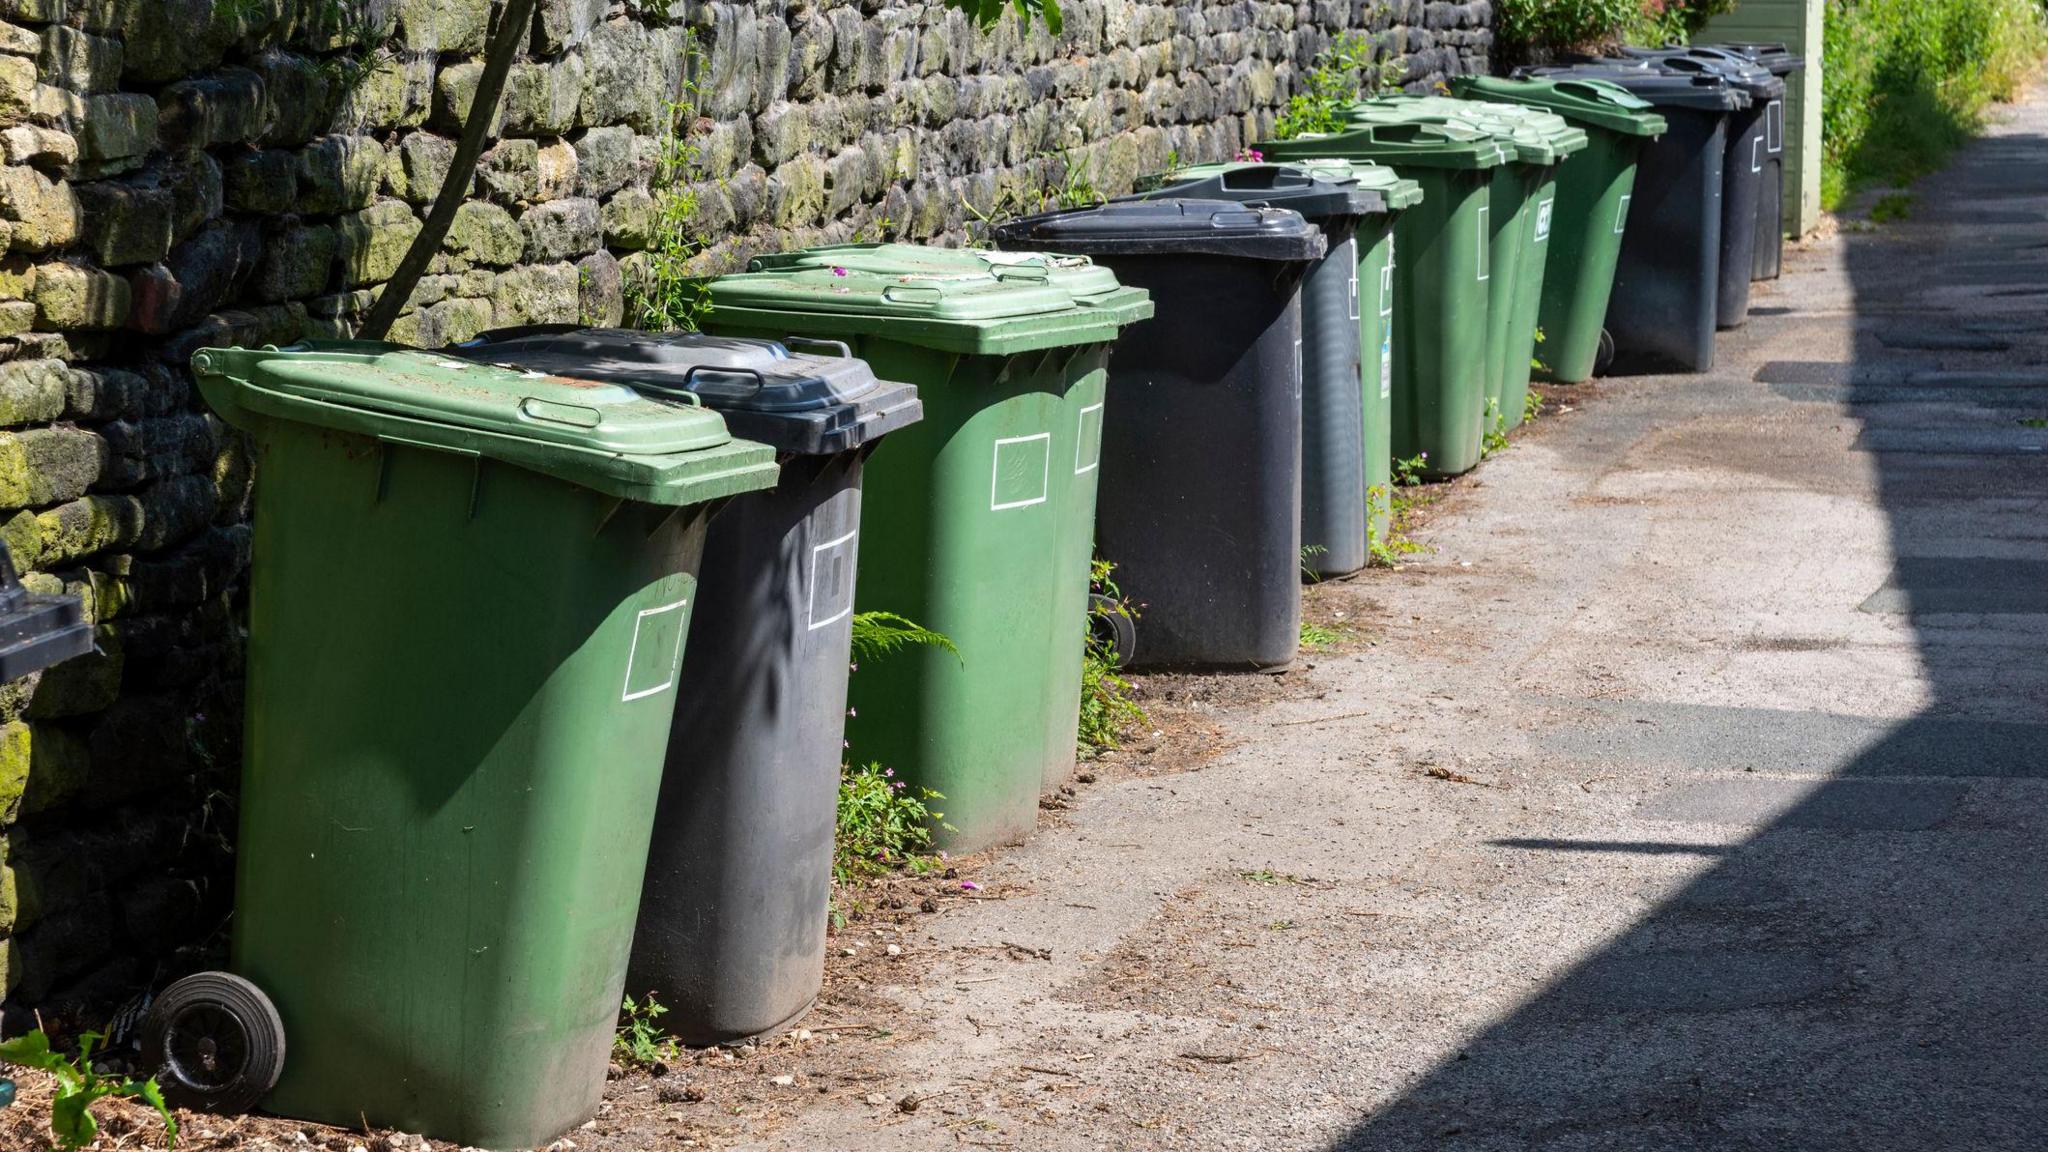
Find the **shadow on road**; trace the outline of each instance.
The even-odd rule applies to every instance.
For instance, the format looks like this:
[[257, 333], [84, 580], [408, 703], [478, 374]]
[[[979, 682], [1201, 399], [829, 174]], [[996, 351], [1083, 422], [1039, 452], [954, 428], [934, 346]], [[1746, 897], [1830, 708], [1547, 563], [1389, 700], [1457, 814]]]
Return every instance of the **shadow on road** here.
[[[1699, 877], [1336, 1142], [1338, 1152], [1402, 1149], [1898, 1149], [2041, 1149], [2048, 1140], [2048, 792], [2048, 541], [2048, 432], [2031, 421], [2048, 414], [2048, 357], [2039, 330], [2048, 285], [2048, 135], [1988, 138], [1919, 188], [1917, 217], [1902, 228], [1849, 236], [1845, 252], [1860, 322], [1854, 363], [1818, 366], [1795, 399], [1838, 399], [1862, 425], [1893, 547], [1893, 577], [1855, 607], [1907, 620], [1931, 697], [1921, 714], [1898, 725], [1818, 712], [1694, 707], [1691, 732], [1636, 727], [1703, 771], [1648, 803], [1644, 816], [1758, 826], [1754, 836], [1732, 847], [1692, 845], [1676, 822], [1669, 842], [1514, 840], [1495, 844], [1528, 852], [1689, 853], [1716, 858]], [[2048, 124], [2048, 114], [2022, 108], [2023, 124]]]

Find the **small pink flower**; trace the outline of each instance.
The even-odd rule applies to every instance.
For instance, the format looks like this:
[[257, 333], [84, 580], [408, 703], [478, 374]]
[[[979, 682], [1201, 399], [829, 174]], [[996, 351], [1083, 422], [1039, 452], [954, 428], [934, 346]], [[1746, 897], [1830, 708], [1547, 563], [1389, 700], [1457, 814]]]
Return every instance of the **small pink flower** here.
[[980, 891], [980, 886], [976, 882], [970, 881], [962, 881], [960, 886], [963, 891]]
[[831, 270], [834, 277], [844, 277], [848, 275], [847, 269], [835, 266]]
[[846, 714], [850, 717], [857, 717], [857, 711], [854, 707], [849, 707]]
[[884, 777], [893, 777], [894, 773], [892, 767], [885, 767], [883, 773]]

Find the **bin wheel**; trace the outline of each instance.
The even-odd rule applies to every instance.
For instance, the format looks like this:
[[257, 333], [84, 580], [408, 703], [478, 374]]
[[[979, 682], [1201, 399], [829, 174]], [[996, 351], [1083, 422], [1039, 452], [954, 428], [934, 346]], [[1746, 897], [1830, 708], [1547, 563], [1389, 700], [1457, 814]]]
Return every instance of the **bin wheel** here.
[[241, 1113], [255, 1106], [276, 1085], [285, 1063], [285, 1032], [280, 1018], [270, 999], [253, 983], [226, 972], [204, 972], [176, 981], [155, 1000], [144, 1023], [142, 1043], [145, 1066], [153, 1069], [167, 1102], [178, 1107], [223, 1114]]
[[1090, 596], [1090, 629], [1095, 641], [1110, 654], [1113, 666], [1118, 669], [1127, 667], [1135, 654], [1137, 644], [1136, 621], [1115, 598], [1093, 592]]
[[1594, 376], [1605, 376], [1615, 360], [1616, 346], [1610, 332], [1603, 327], [1600, 332], [1594, 364]]

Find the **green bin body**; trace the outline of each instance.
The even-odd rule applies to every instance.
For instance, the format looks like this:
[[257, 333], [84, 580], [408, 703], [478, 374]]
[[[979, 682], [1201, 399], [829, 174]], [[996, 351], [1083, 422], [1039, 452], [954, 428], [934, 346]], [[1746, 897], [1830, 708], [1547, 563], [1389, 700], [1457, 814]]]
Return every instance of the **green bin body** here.
[[1478, 464], [1482, 448], [1488, 383], [1487, 341], [1491, 227], [1487, 196], [1493, 173], [1508, 157], [1492, 134], [1452, 124], [1392, 123], [1361, 126], [1345, 132], [1254, 144], [1266, 159], [1277, 162], [1331, 158], [1384, 165], [1417, 185], [1421, 199], [1395, 217], [1384, 266], [1373, 256], [1374, 267], [1392, 267], [1386, 283], [1395, 302], [1376, 341], [1391, 364], [1388, 430], [1389, 457], [1399, 460], [1423, 456], [1422, 473], [1438, 476], [1458, 475]]
[[1085, 261], [1025, 260], [1003, 254], [884, 245], [820, 249], [818, 261], [766, 258], [760, 270], [714, 280], [705, 329], [716, 334], [842, 340], [880, 376], [917, 386], [926, 417], [878, 446], [866, 467], [856, 608], [898, 613], [951, 638], [959, 653], [911, 647], [856, 671], [850, 680], [849, 758], [893, 767], [908, 784], [938, 792], [935, 844], [956, 852], [1020, 841], [1033, 829], [1041, 790], [1067, 779], [1074, 768], [1107, 356], [1120, 327], [1151, 314], [1150, 300]]
[[1634, 189], [1637, 159], [1644, 142], [1664, 133], [1667, 124], [1650, 103], [1615, 85], [1595, 79], [1512, 80], [1493, 77], [1460, 77], [1452, 82], [1453, 91], [1462, 98], [1518, 104], [1553, 111], [1584, 130], [1589, 138], [1586, 150], [1558, 171], [1548, 266], [1543, 276], [1537, 323], [1545, 336], [1537, 352], [1541, 375], [1558, 382], [1575, 383], [1592, 378], [1600, 361], [1603, 327]]
[[705, 525], [722, 499], [775, 483], [772, 450], [732, 438], [714, 412], [645, 401], [626, 388], [539, 377], [383, 346], [200, 351], [193, 361], [203, 395], [224, 419], [252, 435], [257, 471], [249, 608], [246, 728], [231, 965], [275, 1002], [288, 1038], [287, 1062], [265, 1109], [339, 1127], [388, 1126], [491, 1149], [541, 1146], [590, 1117], [600, 1100], [623, 987]]

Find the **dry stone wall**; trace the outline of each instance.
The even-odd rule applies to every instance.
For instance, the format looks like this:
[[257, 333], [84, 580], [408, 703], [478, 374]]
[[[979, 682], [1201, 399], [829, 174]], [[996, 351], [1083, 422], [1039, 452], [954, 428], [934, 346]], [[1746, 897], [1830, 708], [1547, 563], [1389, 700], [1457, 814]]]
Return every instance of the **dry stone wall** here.
[[[223, 938], [230, 895], [249, 461], [242, 444], [198, 402], [185, 363], [201, 345], [347, 336], [413, 238], [446, 173], [495, 11], [491, 0], [0, 0], [0, 533], [33, 587], [79, 593], [97, 624], [101, 653], [0, 689], [0, 972], [10, 1014], [115, 996], [195, 961]], [[957, 241], [975, 215], [1032, 203], [1070, 173], [1110, 192], [1169, 162], [1224, 158], [1264, 131], [1314, 55], [1343, 29], [1369, 31], [1413, 86], [1486, 66], [1491, 15], [1486, 1], [1070, 0], [1063, 36], [1023, 30], [1013, 16], [986, 33], [938, 4], [541, 0], [526, 57], [514, 66], [473, 191], [392, 337], [432, 346], [519, 321], [630, 321], [632, 295], [686, 195], [698, 269], [730, 267], [750, 251], [853, 236]], [[662, 164], [679, 138], [690, 146], [682, 168]]]

